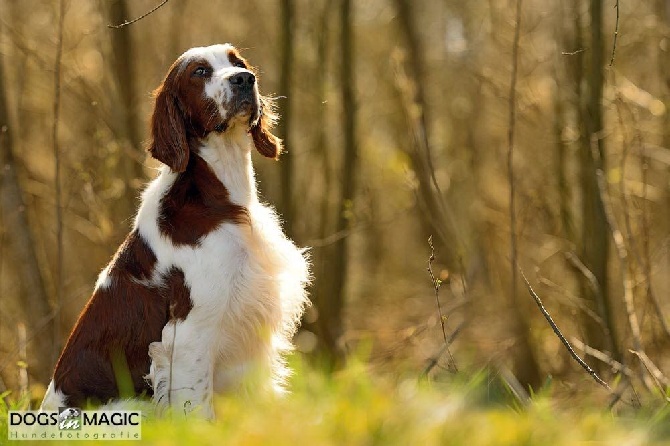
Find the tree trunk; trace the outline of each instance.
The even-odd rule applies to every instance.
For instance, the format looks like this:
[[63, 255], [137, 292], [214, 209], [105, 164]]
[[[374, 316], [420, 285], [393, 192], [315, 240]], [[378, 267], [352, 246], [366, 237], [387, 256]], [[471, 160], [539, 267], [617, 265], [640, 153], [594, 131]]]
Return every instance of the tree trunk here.
[[[119, 154], [120, 169], [123, 173], [125, 188], [123, 196], [119, 198], [115, 208], [120, 221], [130, 221], [129, 217], [135, 212], [136, 202], [139, 187], [144, 175], [141, 161], [146, 157], [142, 148], [143, 133], [140, 125], [142, 121], [138, 116], [136, 109], [137, 102], [134, 69], [136, 54], [131, 34], [132, 26], [119, 29], [110, 29], [112, 56], [112, 70], [113, 80], [119, 94], [119, 102], [115, 115], [120, 124], [121, 146], [125, 148], [123, 152]], [[108, 7], [109, 22], [114, 24], [121, 23], [129, 18], [128, 0], [113, 0]], [[125, 233], [128, 228], [119, 228], [119, 232]]]
[[[344, 154], [342, 172], [342, 185], [337, 209], [336, 226], [336, 233], [346, 232], [350, 227], [349, 215], [353, 207], [356, 185], [356, 176], [358, 160], [358, 150], [355, 133], [356, 109], [354, 94], [355, 89], [354, 66], [354, 38], [352, 28], [351, 0], [342, 0], [340, 13], [341, 51], [340, 83], [342, 106], [342, 123], [344, 139]], [[348, 253], [348, 237], [344, 236], [334, 243], [327, 273], [328, 281], [323, 294], [319, 298], [318, 335], [323, 344], [327, 358], [337, 365], [343, 357], [343, 352], [339, 341], [343, 331], [343, 311], [347, 281]]]
[[[331, 12], [332, 0], [326, 0], [324, 7], [319, 18], [317, 58], [316, 83], [315, 89], [318, 93], [317, 109], [314, 118], [314, 125], [317, 131], [313, 145], [313, 152], [320, 156], [321, 171], [323, 175], [323, 193], [318, 214], [319, 218], [318, 239], [323, 240], [335, 229], [332, 219], [331, 195], [329, 192], [333, 186], [331, 162], [326, 131], [326, 119], [324, 103], [327, 97], [327, 89], [326, 84], [328, 71], [329, 27]], [[309, 309], [305, 318], [307, 322], [306, 326], [316, 334], [319, 339], [319, 347], [316, 353], [326, 356], [334, 356], [329, 354], [329, 346], [333, 343], [326, 341], [326, 331], [321, 329], [321, 323], [318, 319], [318, 314], [327, 314], [326, 302], [330, 295], [331, 281], [329, 260], [332, 254], [333, 249], [332, 245], [317, 247], [314, 251], [313, 264], [314, 280], [312, 284], [311, 299], [316, 310], [317, 319], [313, 318], [314, 314]]]
[[30, 329], [30, 334], [47, 333], [38, 337], [31, 345], [31, 374], [44, 384], [48, 381], [52, 372], [53, 342], [51, 335], [53, 331], [53, 321], [51, 311], [34, 248], [34, 243], [20, 185], [17, 178], [16, 165], [12, 150], [12, 133], [9, 119], [4, 77], [4, 58], [0, 53], [0, 209], [8, 237], [11, 258], [15, 259], [13, 266], [18, 272], [20, 280], [20, 301], [17, 306], [23, 310], [23, 317]]
[[[580, 169], [582, 196], [582, 214], [581, 255], [583, 263], [594, 275], [600, 287], [600, 293], [594, 293], [586, 282], [581, 286], [584, 298], [593, 303], [593, 307], [605, 322], [606, 330], [590, 318], [585, 318], [584, 323], [587, 340], [592, 347], [603, 350], [610, 350], [614, 359], [621, 361], [621, 356], [617, 343], [613, 314], [609, 297], [608, 274], [609, 244], [609, 231], [601, 195], [597, 183], [596, 168], [604, 168], [606, 161], [602, 131], [603, 127], [603, 116], [602, 112], [604, 51], [602, 29], [603, 24], [602, 13], [602, 0], [590, 0], [590, 47], [587, 54], [590, 55], [589, 71], [587, 81], [589, 95], [580, 102], [584, 104], [582, 115], [586, 130], [581, 136], [580, 159]], [[598, 161], [594, 157], [593, 150], [597, 150], [599, 157]]]
[[[416, 29], [413, 17], [413, 10], [409, 0], [396, 0], [397, 17], [408, 48], [408, 60], [407, 67], [415, 96], [410, 99], [412, 103], [406, 105], [410, 126], [410, 130], [414, 137], [413, 148], [407, 151], [412, 163], [412, 167], [418, 179], [419, 198], [423, 216], [422, 225], [431, 233], [423, 235], [433, 235], [436, 242], [436, 248], [441, 254], [441, 259], [451, 270], [460, 270], [464, 251], [463, 241], [459, 237], [456, 225], [445, 202], [436, 179], [432, 159], [433, 154], [429, 140], [430, 131], [427, 104], [425, 98], [424, 84], [425, 78], [424, 74], [423, 47]], [[409, 109], [414, 107], [418, 108], [418, 116], [414, 117]]]
[[280, 209], [279, 209], [285, 223], [285, 230], [289, 237], [293, 236], [294, 217], [293, 212], [293, 184], [292, 180], [293, 160], [292, 143], [290, 139], [290, 131], [292, 123], [292, 112], [291, 108], [292, 98], [292, 76], [294, 61], [294, 42], [293, 36], [294, 4], [293, 0], [281, 0], [281, 49], [280, 53], [281, 65], [280, 83], [279, 88], [280, 94], [285, 97], [281, 100], [280, 113], [281, 117], [278, 130], [279, 136], [283, 141], [287, 152], [283, 154], [280, 166], [281, 186]]

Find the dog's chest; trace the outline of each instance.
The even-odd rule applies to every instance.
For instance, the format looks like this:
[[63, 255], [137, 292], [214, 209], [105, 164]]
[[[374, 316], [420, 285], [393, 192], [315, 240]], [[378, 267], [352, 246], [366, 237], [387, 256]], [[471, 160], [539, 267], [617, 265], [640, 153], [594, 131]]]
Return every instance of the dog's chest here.
[[281, 259], [283, 246], [281, 230], [275, 219], [255, 219], [252, 212], [251, 226], [226, 223], [203, 239], [198, 247], [187, 251], [175, 259], [177, 264], [184, 272], [190, 291], [195, 316], [209, 319], [208, 325], [215, 327], [221, 338], [219, 344], [223, 350], [245, 350], [260, 345], [258, 341], [268, 333], [274, 332], [281, 323], [280, 281], [283, 271]]

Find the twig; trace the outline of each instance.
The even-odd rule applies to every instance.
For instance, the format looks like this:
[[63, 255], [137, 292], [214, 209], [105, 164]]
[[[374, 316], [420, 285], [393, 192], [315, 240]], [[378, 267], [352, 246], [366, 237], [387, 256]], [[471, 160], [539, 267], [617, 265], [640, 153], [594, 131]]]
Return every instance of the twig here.
[[[446, 340], [444, 345], [440, 349], [437, 353], [430, 358], [428, 364], [422, 372], [421, 376], [427, 376], [430, 372], [438, 363], [445, 351], [449, 352], [449, 349], [449, 347], [455, 340], [466, 323], [463, 320], [449, 336]], [[450, 353], [450, 360], [455, 368], [455, 363], [453, 358]]]
[[[571, 252], [565, 252], [564, 255], [567, 261], [575, 268], [586, 278], [590, 288], [594, 295], [598, 306], [599, 315], [605, 315], [604, 299], [600, 285], [597, 278], [593, 272], [587, 268], [578, 256]], [[608, 344], [608, 349], [613, 350], [613, 341], [609, 327], [601, 317], [600, 319], [600, 324], [603, 330], [603, 333]]]
[[619, 15], [620, 17], [619, 8], [619, 0], [616, 0], [615, 6], [614, 6], [616, 10], [616, 18], [615, 29], [614, 33], [613, 44], [609, 66], [610, 67], [612, 67], [614, 62], [616, 48], [618, 36], [619, 28]]
[[433, 246], [432, 235], [428, 239], [428, 243], [430, 247], [431, 251], [430, 257], [429, 257], [427, 270], [434, 288], [436, 303], [444, 341], [444, 346], [446, 347], [449, 354], [450, 362], [457, 371], [457, 368], [453, 357], [448, 349], [449, 342], [446, 334], [445, 323], [445, 317], [443, 314], [439, 297], [439, 289], [442, 283], [440, 280], [435, 277], [432, 268], [432, 264], [435, 259], [434, 244]]
[[538, 282], [543, 285], [551, 289], [553, 289], [572, 304], [579, 310], [583, 312], [596, 323], [602, 327], [604, 331], [604, 321], [595, 311], [591, 309], [584, 303], [585, 299], [574, 295], [564, 288], [545, 277], [538, 277]]
[[175, 314], [176, 302], [172, 302], [169, 307], [170, 315], [170, 319], [173, 324], [173, 338], [170, 353], [169, 377], [167, 393], [168, 402], [168, 406], [171, 406], [171, 396], [173, 384], [173, 369], [174, 353], [176, 341], [177, 325], [177, 320]]
[[610, 386], [598, 376], [596, 372], [576, 353], [568, 341], [562, 333], [544, 306], [539, 296], [535, 292], [530, 284], [523, 271], [524, 270], [519, 269], [522, 277], [531, 296], [535, 301], [535, 302], [554, 332], [563, 344], [575, 361], [599, 384], [605, 388], [611, 393], [613, 392]]
[[58, 138], [61, 88], [61, 66], [63, 42], [63, 30], [65, 10], [64, 0], [60, 0], [59, 5], [59, 15], [58, 30], [55, 65], [54, 72], [54, 91], [52, 132], [55, 178], [55, 200], [56, 222], [57, 255], [56, 286], [56, 298], [55, 315], [53, 327], [54, 345], [54, 363], [59, 353], [60, 335], [60, 314], [64, 287], [63, 264], [63, 210], [61, 192], [61, 165], [60, 148]]
[[659, 369], [655, 365], [646, 354], [642, 351], [629, 350], [629, 352], [637, 356], [640, 361], [643, 365], [651, 377], [652, 377], [655, 384], [666, 402], [670, 402], [670, 397], [667, 396], [667, 389], [670, 384], [668, 380]]
[[322, 248], [333, 244], [342, 239], [359, 232], [367, 229], [374, 225], [377, 226], [384, 226], [395, 223], [401, 218], [405, 216], [416, 208], [417, 204], [416, 202], [410, 206], [397, 212], [389, 217], [384, 219], [364, 221], [349, 228], [335, 232], [321, 238], [308, 240], [305, 244], [312, 249]]
[[660, 370], [643, 351], [637, 351], [630, 349], [629, 352], [633, 354], [639, 358], [639, 359], [647, 369], [651, 375], [657, 382], [659, 384], [661, 384], [666, 387], [670, 386], [670, 380], [668, 380]]
[[512, 67], [510, 88], [509, 101], [508, 150], [507, 156], [508, 178], [510, 189], [510, 200], [509, 209], [510, 227], [511, 261], [512, 274], [511, 287], [511, 296], [512, 300], [516, 299], [517, 291], [517, 265], [518, 267], [517, 255], [516, 222], [515, 207], [515, 180], [513, 164], [514, 142], [516, 119], [516, 89], [518, 62], [518, 52], [520, 36], [521, 4], [521, 0], [517, 0], [515, 29], [512, 56]]
[[561, 52], [561, 55], [567, 56], [571, 56], [579, 54], [586, 51], [586, 48], [581, 48], [571, 52], [564, 52], [566, 51]]
[[108, 28], [119, 29], [129, 25], [137, 22], [145, 18], [156, 11], [163, 6], [169, 1], [167, 0], [163, 0], [160, 4], [144, 14], [136, 18], [129, 21], [127, 20], [120, 24], [115, 25], [111, 24], [106, 25]]
[[571, 341], [578, 349], [582, 350], [585, 354], [593, 357], [597, 359], [611, 367], [615, 372], [619, 372], [629, 377], [629, 378], [633, 378], [633, 372], [631, 369], [617, 361], [610, 356], [603, 352], [587, 345], [583, 343], [579, 340], [575, 338], [572, 338]]

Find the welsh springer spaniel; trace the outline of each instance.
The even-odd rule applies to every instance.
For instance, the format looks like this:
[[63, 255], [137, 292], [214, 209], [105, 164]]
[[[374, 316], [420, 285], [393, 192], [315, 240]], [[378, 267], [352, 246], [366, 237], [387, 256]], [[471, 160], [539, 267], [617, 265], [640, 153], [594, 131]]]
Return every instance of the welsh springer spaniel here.
[[308, 279], [308, 265], [304, 252], [285, 236], [273, 208], [259, 202], [251, 158], [252, 144], [265, 157], [276, 159], [281, 151], [280, 140], [268, 132], [274, 117], [270, 100], [259, 93], [254, 71], [233, 46], [228, 44], [190, 49], [179, 57], [156, 92], [151, 127], [150, 155], [165, 164], [143, 193], [132, 231], [99, 277], [92, 296], [80, 316], [57, 363], [41, 408], [48, 411], [65, 406], [82, 406], [88, 402], [103, 403], [128, 396], [122, 384], [125, 378], [131, 393], [152, 395], [159, 409], [169, 406], [188, 411], [198, 407], [205, 417], [213, 418], [212, 395], [250, 386], [280, 390], [288, 371], [283, 359], [308, 300], [305, 289]]

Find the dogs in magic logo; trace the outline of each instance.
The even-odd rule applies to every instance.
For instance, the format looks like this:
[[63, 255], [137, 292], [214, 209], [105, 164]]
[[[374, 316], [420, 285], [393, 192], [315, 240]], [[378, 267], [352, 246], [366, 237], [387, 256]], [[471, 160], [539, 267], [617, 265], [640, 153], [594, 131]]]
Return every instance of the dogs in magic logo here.
[[83, 440], [89, 439], [96, 440], [141, 440], [141, 427], [142, 415], [140, 411], [120, 410], [82, 410], [76, 407], [62, 407], [55, 411], [8, 411], [7, 436], [9, 440]]

